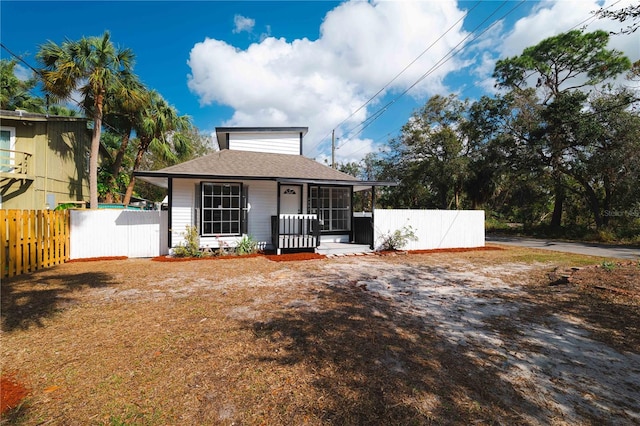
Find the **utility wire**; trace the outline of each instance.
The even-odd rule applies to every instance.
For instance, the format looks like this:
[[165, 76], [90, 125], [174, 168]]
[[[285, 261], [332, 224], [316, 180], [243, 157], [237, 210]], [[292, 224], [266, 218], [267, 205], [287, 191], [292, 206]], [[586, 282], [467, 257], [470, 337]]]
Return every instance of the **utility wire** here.
[[[349, 133], [361, 126], [363, 127], [360, 130], [353, 134], [348, 135], [340, 145], [335, 149], [338, 149], [348, 143], [350, 138], [354, 137], [361, 133], [382, 115], [393, 103], [426, 77], [432, 70], [429, 70], [423, 77], [399, 96], [377, 111], [361, 123], [348, 130], [347, 133]], [[571, 27], [568, 31], [570, 31], [580, 27], [585, 28], [598, 18], [595, 16], [591, 16], [587, 18]], [[455, 52], [448, 58], [444, 57], [433, 67], [437, 68], [452, 58], [452, 57], [459, 52]], [[504, 3], [499, 7], [479, 25], [472, 32], [476, 31], [479, 27], [498, 11], [504, 4]], [[500, 18], [503, 19], [520, 6], [521, 6], [524, 0]], [[488, 27], [471, 41], [474, 41], [496, 24], [497, 20], [493, 24]], [[619, 0], [604, 9], [607, 10], [618, 4], [622, 0]], [[400, 129], [398, 129], [386, 133], [385, 137], [394, 132], [396, 132]], [[527, 78], [535, 74], [533, 71]], [[364, 147], [356, 151], [354, 152], [358, 152], [364, 149]], [[344, 123], [345, 119], [340, 125]], [[438, 63], [442, 61], [442, 64]], [[381, 138], [376, 139], [380, 140]]]
[[[4, 49], [13, 57], [19, 61], [30, 69], [35, 73], [41, 77], [39, 78], [45, 78], [41, 70], [36, 69], [27, 62], [21, 57], [14, 53], [2, 43], [0, 43], [0, 47]], [[106, 127], [110, 129], [114, 132], [121, 136], [126, 136], [122, 132], [107, 122], [102, 118], [102, 124]], [[70, 98], [70, 100], [82, 109], [83, 109], [80, 101]], [[47, 97], [47, 109], [48, 111], [48, 103], [48, 94]]]
[[14, 53], [9, 49], [2, 43], [0, 41], [0, 47], [1, 47], [7, 51], [11, 56], [15, 58], [26, 66], [34, 72], [39, 75], [41, 75], [41, 71], [33, 67], [22, 58]]
[[[627, 101], [607, 107], [607, 108], [596, 110], [592, 110], [583, 114], [581, 118], [585, 118], [590, 117], [611, 111], [622, 107], [626, 107], [634, 104], [640, 102], [640, 98], [636, 97], [630, 97]], [[403, 127], [401, 125], [400, 128], [396, 128], [392, 131], [387, 132], [384, 136], [380, 137], [372, 142], [374, 143], [384, 138], [389, 136], [398, 131]], [[588, 18], [570, 28], [568, 31], [570, 31], [576, 28], [584, 23], [594, 19]], [[352, 154], [359, 152], [366, 148], [366, 146], [353, 152]], [[616, 5], [619, 1], [604, 9], [606, 10]], [[572, 121], [576, 121], [579, 119], [574, 117]], [[536, 73], [530, 74], [527, 78]]]
[[330, 131], [311, 148], [312, 150], [318, 147], [323, 141], [327, 139], [329, 135], [357, 113], [370, 103], [380, 94], [386, 89], [406, 71], [431, 49], [439, 41], [462, 21], [482, 2], [478, 1], [460, 18], [454, 23], [425, 49], [388, 82], [364, 103], [343, 120]]
[[[509, 1], [505, 1], [477, 26], [475, 27], [473, 31], [462, 40], [411, 85], [400, 94], [394, 98], [377, 111], [370, 117], [347, 131], [347, 140], [340, 145], [343, 146], [352, 138], [359, 134], [374, 122], [402, 97], [436, 70], [451, 59], [465, 48], [468, 43], [465, 42]], [[517, 5], [512, 8], [505, 14], [471, 39], [470, 42], [475, 41], [500, 21], [510, 14], [523, 4], [526, 0], [521, 0]], [[362, 127], [357, 132], [353, 133], [358, 127]]]

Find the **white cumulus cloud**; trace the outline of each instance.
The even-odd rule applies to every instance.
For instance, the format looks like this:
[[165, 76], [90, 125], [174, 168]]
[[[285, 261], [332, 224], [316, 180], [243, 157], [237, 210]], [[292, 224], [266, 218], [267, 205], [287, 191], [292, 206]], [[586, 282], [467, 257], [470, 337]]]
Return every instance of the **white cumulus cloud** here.
[[[305, 139], [304, 155], [320, 158], [330, 152], [330, 131], [336, 127], [336, 136], [347, 142], [336, 153], [339, 161], [350, 161], [376, 149], [376, 144], [352, 131], [386, 102], [376, 100], [358, 110], [373, 95], [388, 84], [382, 94], [395, 96], [415, 84], [408, 94], [422, 101], [435, 94], [446, 94], [458, 91], [464, 97], [467, 84], [492, 92], [494, 83], [491, 77], [496, 60], [520, 54], [524, 48], [535, 45], [543, 39], [580, 26], [600, 5], [599, 0], [572, 0], [540, 1], [528, 14], [509, 27], [501, 21], [466, 49], [464, 54], [453, 57], [431, 72], [426, 73], [468, 35], [459, 21], [466, 11], [455, 1], [362, 1], [352, 0], [341, 4], [327, 13], [320, 27], [318, 40], [302, 39], [288, 40], [267, 34], [244, 50], [220, 40], [207, 38], [193, 46], [188, 61], [191, 71], [188, 77], [188, 86], [203, 105], [218, 104], [232, 107], [234, 112], [230, 120], [215, 125], [234, 126], [309, 126], [309, 132]], [[638, 36], [611, 36], [610, 47], [623, 51], [633, 61], [640, 56]], [[587, 31], [598, 29], [614, 31], [622, 26], [619, 22], [601, 19], [588, 21]], [[447, 76], [464, 69], [471, 77], [456, 87], [447, 87], [443, 82]], [[252, 31], [256, 21], [237, 15], [235, 31]], [[615, 5], [616, 9], [632, 4], [632, 0], [623, 0]], [[617, 0], [605, 0], [605, 8]], [[414, 64], [398, 76], [403, 69], [414, 60]], [[432, 45], [425, 54], [415, 59]]]
[[[350, 1], [328, 12], [320, 28], [318, 40], [300, 39], [288, 41], [283, 38], [267, 37], [245, 49], [239, 49], [223, 41], [208, 38], [192, 47], [188, 63], [191, 69], [187, 84], [203, 105], [216, 103], [232, 107], [236, 111], [225, 126], [309, 126], [309, 132], [305, 140], [305, 154], [311, 156], [326, 148], [331, 138], [322, 139], [343, 120], [347, 120], [337, 134], [357, 140], [356, 135], [341, 135], [344, 131], [362, 122], [376, 102], [348, 117], [420, 54], [450, 27], [455, 27], [387, 88], [386, 92], [398, 93], [413, 84], [465, 36], [460, 23], [453, 25], [464, 15], [454, 2], [372, 2]], [[448, 73], [461, 65], [454, 59], [432, 73], [411, 91], [413, 96], [427, 96], [447, 90], [442, 82]], [[372, 147], [352, 143], [363, 157]]]
[[231, 31], [234, 33], [239, 33], [244, 31], [248, 32], [252, 31], [255, 25], [255, 20], [241, 15], [234, 15], [234, 22], [235, 28]]

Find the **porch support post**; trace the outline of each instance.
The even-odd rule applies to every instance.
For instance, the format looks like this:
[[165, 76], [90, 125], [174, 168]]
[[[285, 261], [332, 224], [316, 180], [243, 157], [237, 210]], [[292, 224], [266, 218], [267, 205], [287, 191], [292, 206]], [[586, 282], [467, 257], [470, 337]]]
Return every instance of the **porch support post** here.
[[276, 254], [279, 255], [281, 254], [280, 241], [280, 214], [281, 192], [281, 184], [278, 180], [277, 185], [277, 199], [276, 222], [276, 243], [275, 241], [276, 249]]
[[355, 225], [354, 208], [354, 187], [351, 187], [350, 196], [350, 207], [351, 221], [350, 225], [349, 238], [351, 243], [355, 243], [355, 234], [354, 229]]
[[375, 218], [374, 216], [376, 196], [375, 190], [375, 186], [372, 186], [371, 189], [371, 234], [372, 234], [371, 238], [371, 242], [370, 249], [374, 250], [375, 246]]
[[168, 240], [168, 247], [171, 248], [172, 246], [172, 208], [173, 204], [172, 200], [173, 196], [173, 178], [168, 176], [168, 216], [167, 221], [168, 225], [167, 227], [168, 237], [167, 242]]

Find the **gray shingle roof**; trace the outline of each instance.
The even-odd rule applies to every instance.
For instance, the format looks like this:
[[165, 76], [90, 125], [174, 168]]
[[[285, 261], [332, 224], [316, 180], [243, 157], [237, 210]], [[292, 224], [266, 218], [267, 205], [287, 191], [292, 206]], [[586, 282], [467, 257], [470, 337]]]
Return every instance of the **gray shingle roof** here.
[[277, 154], [231, 150], [226, 149], [199, 158], [152, 172], [141, 172], [147, 176], [151, 175], [181, 177], [179, 175], [190, 176], [200, 176], [271, 179], [270, 178], [327, 180], [346, 181], [359, 181], [355, 177], [333, 169], [303, 156], [282, 154]]

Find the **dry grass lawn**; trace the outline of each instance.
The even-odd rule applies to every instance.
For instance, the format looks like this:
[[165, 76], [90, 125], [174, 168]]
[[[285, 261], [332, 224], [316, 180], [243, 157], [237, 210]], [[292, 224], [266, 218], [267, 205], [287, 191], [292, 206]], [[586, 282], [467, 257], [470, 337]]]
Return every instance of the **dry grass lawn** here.
[[[71, 263], [2, 281], [1, 375], [18, 380], [29, 392], [21, 404], [5, 413], [1, 422], [8, 424], [264, 425], [449, 424], [634, 424], [640, 419], [640, 265], [628, 262], [602, 268], [603, 259], [523, 249], [510, 248], [502, 251], [349, 257], [279, 263], [262, 257], [169, 263], [140, 259]], [[566, 359], [561, 359], [551, 352], [566, 352]]]

